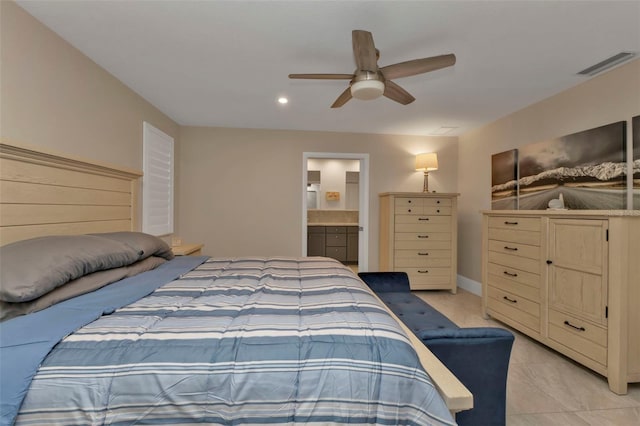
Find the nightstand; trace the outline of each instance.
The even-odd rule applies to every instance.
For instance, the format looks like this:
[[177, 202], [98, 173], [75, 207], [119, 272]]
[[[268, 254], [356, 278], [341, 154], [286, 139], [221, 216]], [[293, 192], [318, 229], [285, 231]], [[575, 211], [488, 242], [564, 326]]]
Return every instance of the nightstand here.
[[184, 244], [177, 246], [172, 246], [172, 250], [175, 256], [184, 256], [188, 255], [197, 256], [202, 255], [201, 250], [204, 245], [205, 244], [198, 243], [194, 244]]

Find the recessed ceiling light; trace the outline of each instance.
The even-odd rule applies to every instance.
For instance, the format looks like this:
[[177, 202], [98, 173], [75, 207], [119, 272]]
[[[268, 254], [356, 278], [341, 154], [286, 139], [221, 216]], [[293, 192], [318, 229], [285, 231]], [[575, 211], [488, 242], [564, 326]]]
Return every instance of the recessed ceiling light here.
[[279, 97], [277, 101], [279, 102], [277, 103], [283, 104], [287, 104], [288, 102], [288, 98], [281, 96], [283, 97]]

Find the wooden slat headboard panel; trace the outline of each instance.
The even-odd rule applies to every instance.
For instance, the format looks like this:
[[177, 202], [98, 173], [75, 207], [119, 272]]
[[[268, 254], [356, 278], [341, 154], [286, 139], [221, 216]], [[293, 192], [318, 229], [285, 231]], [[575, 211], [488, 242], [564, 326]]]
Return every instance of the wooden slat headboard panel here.
[[137, 228], [138, 179], [142, 176], [141, 172], [45, 151], [40, 149], [1, 141], [0, 146], [0, 246], [25, 239], [48, 235], [75, 234], [132, 230]]

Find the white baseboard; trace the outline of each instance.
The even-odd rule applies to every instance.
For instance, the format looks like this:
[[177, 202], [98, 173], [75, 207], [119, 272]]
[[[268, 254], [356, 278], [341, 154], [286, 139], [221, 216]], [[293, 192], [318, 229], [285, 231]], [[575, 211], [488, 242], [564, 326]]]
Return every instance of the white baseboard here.
[[470, 292], [478, 296], [482, 296], [482, 284], [476, 281], [470, 279], [461, 275], [457, 275], [457, 283], [458, 287]]

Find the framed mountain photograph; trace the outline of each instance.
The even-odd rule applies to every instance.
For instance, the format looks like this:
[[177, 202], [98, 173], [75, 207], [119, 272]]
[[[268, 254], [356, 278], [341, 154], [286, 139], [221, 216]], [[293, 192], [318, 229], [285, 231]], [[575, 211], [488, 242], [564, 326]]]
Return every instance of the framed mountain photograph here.
[[518, 150], [514, 149], [492, 155], [491, 164], [491, 177], [492, 181], [491, 194], [491, 208], [494, 210], [518, 209]]
[[626, 121], [621, 121], [596, 128], [541, 142], [527, 145], [519, 149], [519, 208], [524, 210], [547, 209], [550, 200], [563, 198], [565, 207], [571, 209], [626, 209]]

